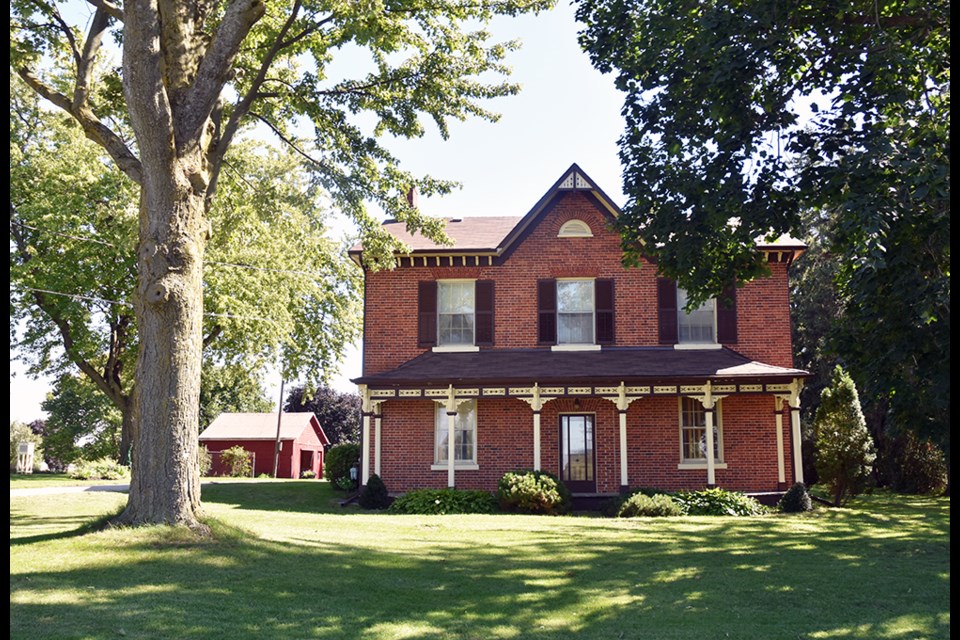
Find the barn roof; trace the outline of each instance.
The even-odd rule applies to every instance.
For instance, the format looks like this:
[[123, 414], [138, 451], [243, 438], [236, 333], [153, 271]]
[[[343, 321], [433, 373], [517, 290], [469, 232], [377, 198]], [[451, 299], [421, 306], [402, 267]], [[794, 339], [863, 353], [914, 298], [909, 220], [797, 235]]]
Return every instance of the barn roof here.
[[[221, 413], [200, 435], [199, 440], [275, 440], [277, 436], [277, 413]], [[310, 412], [293, 412], [282, 414], [280, 426], [280, 440], [295, 440], [312, 424], [317, 430], [320, 438], [325, 444], [329, 442], [314, 414]]]

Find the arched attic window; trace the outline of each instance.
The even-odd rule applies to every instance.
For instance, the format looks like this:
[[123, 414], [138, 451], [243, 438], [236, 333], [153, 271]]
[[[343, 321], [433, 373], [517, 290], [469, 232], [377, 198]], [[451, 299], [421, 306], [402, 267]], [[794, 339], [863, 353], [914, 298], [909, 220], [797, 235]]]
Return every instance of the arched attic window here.
[[583, 221], [578, 219], [573, 219], [564, 223], [559, 230], [558, 237], [563, 238], [588, 237], [594, 237], [588, 224]]

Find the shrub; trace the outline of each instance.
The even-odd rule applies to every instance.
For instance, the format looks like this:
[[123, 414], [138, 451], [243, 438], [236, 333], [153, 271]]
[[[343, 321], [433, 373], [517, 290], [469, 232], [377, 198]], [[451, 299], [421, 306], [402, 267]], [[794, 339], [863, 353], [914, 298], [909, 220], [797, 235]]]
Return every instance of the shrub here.
[[905, 433], [894, 441], [895, 452], [893, 454], [892, 487], [896, 492], [915, 494], [939, 493], [945, 489], [947, 480], [946, 461], [942, 450], [931, 442], [919, 439], [911, 433]]
[[812, 501], [805, 485], [798, 482], [791, 487], [782, 497], [778, 504], [779, 511], [786, 513], [794, 513], [810, 511], [813, 509]]
[[129, 479], [130, 475], [130, 470], [113, 459], [104, 457], [93, 461], [83, 460], [77, 461], [74, 465], [72, 471], [68, 474], [70, 478], [83, 479], [99, 479], [114, 480]]
[[316, 478], [316, 473], [312, 470], [306, 470], [302, 472], [301, 471], [300, 478], [303, 479], [311, 479]]
[[663, 495], [671, 497], [675, 494], [671, 492], [654, 488], [641, 487], [628, 491], [628, 492], [614, 497], [606, 501], [601, 507], [601, 512], [604, 516], [611, 517], [618, 517], [622, 505], [628, 500], [635, 495], [642, 494], [651, 497], [655, 495]]
[[377, 474], [372, 474], [368, 480], [358, 499], [360, 506], [366, 509], [384, 509], [390, 506], [391, 500], [386, 487], [381, 478]]
[[447, 489], [426, 489], [411, 491], [395, 499], [388, 509], [390, 513], [428, 515], [461, 514], [474, 513], [487, 514], [496, 512], [496, 500], [490, 493], [483, 491]]
[[236, 445], [221, 452], [221, 459], [227, 470], [227, 475], [231, 477], [245, 477], [252, 476], [252, 463], [249, 452], [239, 445]]
[[763, 514], [767, 512], [766, 508], [756, 500], [742, 493], [729, 491], [719, 488], [714, 488], [691, 492], [679, 492], [672, 498], [680, 507], [684, 515], [750, 516]]
[[[324, 467], [324, 476], [336, 487], [341, 489], [342, 486], [339, 481], [343, 478], [350, 479], [350, 469], [359, 462], [360, 456], [360, 445], [349, 443], [332, 446], [326, 454]], [[349, 490], [355, 487], [355, 482], [351, 480], [349, 488], [342, 490]]]
[[682, 515], [682, 511], [679, 505], [668, 495], [658, 494], [651, 496], [638, 492], [624, 501], [617, 513], [617, 517], [636, 517], [640, 516], [651, 517], [676, 516]]
[[199, 447], [199, 465], [201, 478], [202, 477], [208, 476], [212, 467], [212, 456], [207, 447], [201, 444]]
[[553, 474], [543, 471], [519, 471], [505, 473], [499, 483], [497, 497], [501, 509], [511, 512], [537, 514], [561, 514], [570, 512], [572, 501], [570, 492], [562, 481]]
[[856, 387], [848, 374], [838, 365], [832, 374], [831, 385], [822, 391], [821, 400], [814, 419], [814, 427], [816, 442], [816, 467], [819, 481], [829, 488], [835, 506], [840, 506], [848, 497], [857, 495], [865, 490], [876, 457], [874, 445], [863, 416]]
[[358, 484], [347, 476], [348, 477], [342, 477], [333, 482], [335, 488], [342, 491], [348, 492], [354, 490]]

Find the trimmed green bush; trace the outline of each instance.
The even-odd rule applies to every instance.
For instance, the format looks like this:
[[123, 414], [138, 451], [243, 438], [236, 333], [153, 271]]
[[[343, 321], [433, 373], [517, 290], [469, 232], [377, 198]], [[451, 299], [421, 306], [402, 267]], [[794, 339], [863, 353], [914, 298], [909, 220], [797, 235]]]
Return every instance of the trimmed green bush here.
[[221, 461], [226, 468], [228, 476], [233, 477], [251, 477], [253, 472], [251, 454], [240, 445], [236, 445], [221, 452]]
[[312, 479], [316, 478], [316, 473], [312, 470], [306, 470], [302, 472], [301, 471], [300, 478], [303, 479]]
[[373, 474], [369, 478], [358, 499], [360, 506], [366, 509], [384, 509], [390, 506], [391, 500], [386, 487], [379, 475]]
[[618, 517], [654, 517], [679, 516], [683, 514], [679, 505], [668, 495], [660, 494], [649, 496], [642, 493], [637, 493], [623, 502], [617, 514]]
[[104, 457], [99, 459], [90, 461], [84, 460], [80, 460], [74, 463], [74, 469], [68, 473], [69, 477], [77, 479], [94, 479], [117, 480], [129, 479], [130, 475], [129, 468], [120, 464], [111, 458]]
[[212, 456], [207, 447], [201, 444], [199, 447], [199, 465], [201, 478], [209, 475], [212, 467]]
[[572, 497], [564, 483], [550, 472], [531, 471], [506, 472], [499, 482], [497, 496], [500, 508], [509, 512], [535, 514], [548, 514], [553, 515], [570, 513], [572, 505]]
[[812, 501], [805, 485], [798, 482], [791, 487], [782, 497], [778, 504], [779, 511], [786, 513], [796, 513], [810, 511], [813, 509]]
[[358, 444], [346, 443], [332, 446], [326, 453], [324, 467], [324, 477], [335, 487], [341, 490], [348, 491], [356, 487], [356, 483], [350, 479], [350, 469], [360, 461], [360, 448]]
[[494, 513], [498, 510], [495, 498], [490, 493], [483, 491], [449, 489], [426, 489], [411, 491], [395, 499], [387, 510], [392, 513], [426, 515], [463, 514], [473, 513], [486, 514]]
[[672, 498], [681, 508], [684, 515], [748, 516], [761, 515], [767, 512], [766, 508], [756, 500], [739, 492], [728, 491], [720, 488], [714, 488], [691, 492], [679, 492]]
[[670, 497], [676, 494], [668, 491], [654, 488], [645, 487], [641, 487], [630, 490], [626, 493], [611, 498], [601, 505], [601, 512], [604, 516], [611, 517], [618, 517], [621, 508], [625, 502], [635, 495], [642, 494], [651, 497], [655, 495], [664, 495]]

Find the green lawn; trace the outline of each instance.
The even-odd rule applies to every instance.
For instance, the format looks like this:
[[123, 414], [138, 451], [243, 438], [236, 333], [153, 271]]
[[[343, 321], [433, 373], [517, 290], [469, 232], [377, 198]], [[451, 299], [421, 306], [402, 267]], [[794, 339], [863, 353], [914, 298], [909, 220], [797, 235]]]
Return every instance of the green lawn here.
[[80, 480], [70, 477], [65, 473], [48, 473], [18, 474], [10, 473], [10, 489], [36, 488], [58, 486], [79, 486], [102, 485], [111, 485], [128, 483], [130, 480]]
[[215, 541], [197, 541], [190, 533], [169, 528], [113, 529], [89, 534], [84, 525], [123, 506], [125, 494], [98, 493], [11, 499], [11, 637], [16, 638], [209, 638], [242, 639], [363, 638], [565, 638], [644, 639], [949, 638], [949, 500], [874, 494], [845, 509], [823, 509], [801, 516], [611, 520], [598, 518], [507, 516], [393, 516], [337, 506], [339, 497], [327, 483], [307, 480], [205, 485], [204, 506], [216, 533]]

